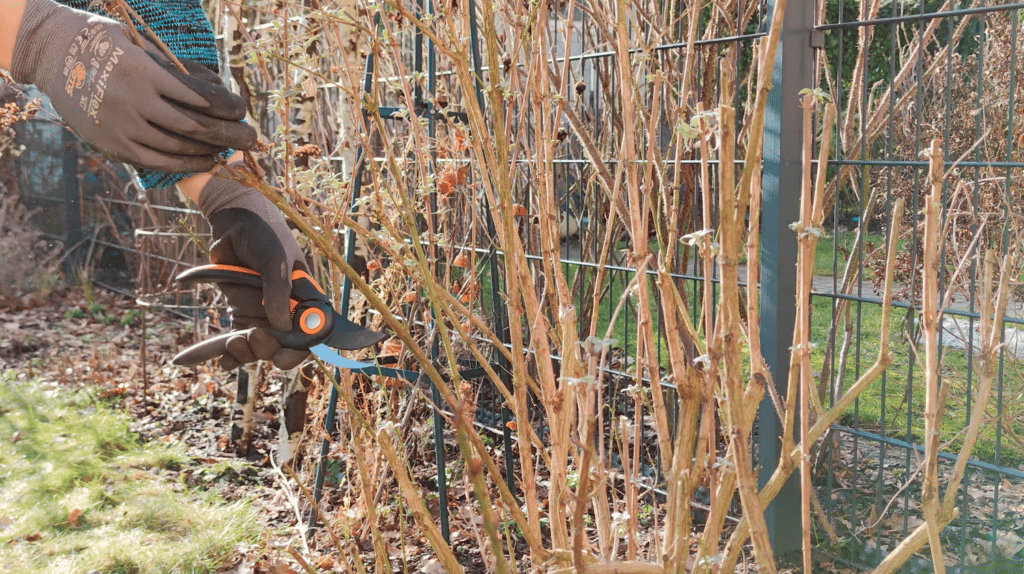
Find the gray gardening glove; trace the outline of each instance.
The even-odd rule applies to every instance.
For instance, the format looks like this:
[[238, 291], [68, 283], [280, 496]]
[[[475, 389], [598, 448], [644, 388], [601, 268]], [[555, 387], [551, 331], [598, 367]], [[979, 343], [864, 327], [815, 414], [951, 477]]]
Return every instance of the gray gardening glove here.
[[182, 61], [190, 75], [182, 74], [151, 44], [144, 50], [131, 41], [125, 26], [109, 18], [71, 9], [48, 0], [28, 0], [15, 42], [11, 73], [16, 81], [35, 85], [50, 98], [54, 108], [71, 128], [91, 146], [108, 158], [144, 168], [176, 173], [209, 171], [215, 164], [214, 155], [228, 148], [248, 149], [255, 143], [256, 135], [253, 129], [241, 122], [246, 110], [244, 101], [226, 88], [216, 74], [196, 62]]
[[290, 275], [293, 270], [308, 270], [302, 252], [279, 210], [258, 191], [226, 177], [215, 176], [203, 187], [198, 199], [199, 209], [212, 226], [214, 242], [211, 246], [210, 263], [244, 267], [257, 271], [263, 278], [263, 291], [240, 285], [219, 283], [229, 302], [233, 330], [249, 329], [227, 341], [227, 353], [220, 358], [220, 366], [226, 370], [257, 360], [272, 360], [277, 368], [288, 369], [295, 367], [308, 357], [308, 351], [284, 348], [266, 331], [266, 327], [285, 332], [292, 330], [291, 312], [289, 302], [292, 287]]

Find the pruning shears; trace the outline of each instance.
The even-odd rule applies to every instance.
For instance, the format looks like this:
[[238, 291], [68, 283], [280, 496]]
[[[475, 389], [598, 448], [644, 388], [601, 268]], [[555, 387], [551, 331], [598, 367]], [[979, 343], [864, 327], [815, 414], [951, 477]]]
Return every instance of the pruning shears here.
[[[386, 335], [355, 324], [334, 310], [323, 288], [306, 271], [296, 270], [291, 274], [292, 288], [290, 299], [293, 330], [285, 332], [270, 329], [266, 329], [282, 347], [299, 350], [308, 350], [325, 362], [340, 368], [353, 370], [369, 368], [373, 365], [344, 358], [334, 350], [355, 350], [365, 348], [381, 341]], [[192, 268], [182, 273], [176, 278], [179, 283], [186, 285], [197, 283], [227, 283], [262, 289], [263, 285], [261, 275], [252, 269], [237, 266], [212, 264]], [[180, 366], [191, 366], [223, 355], [227, 350], [227, 342], [231, 337], [247, 333], [252, 329], [226, 333], [198, 343], [184, 350], [174, 357], [173, 364]]]

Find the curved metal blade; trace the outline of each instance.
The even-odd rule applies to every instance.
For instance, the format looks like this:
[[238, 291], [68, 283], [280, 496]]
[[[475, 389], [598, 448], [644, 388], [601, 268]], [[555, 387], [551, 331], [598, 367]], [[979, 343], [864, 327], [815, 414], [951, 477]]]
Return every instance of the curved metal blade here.
[[347, 350], [356, 350], [371, 346], [383, 340], [386, 335], [355, 324], [336, 312], [333, 317], [334, 323], [332, 331], [324, 343], [336, 349]]
[[355, 361], [343, 357], [325, 344], [319, 344], [310, 348], [309, 351], [314, 354], [326, 363], [333, 365], [342, 369], [357, 370], [369, 368], [373, 366], [372, 364]]

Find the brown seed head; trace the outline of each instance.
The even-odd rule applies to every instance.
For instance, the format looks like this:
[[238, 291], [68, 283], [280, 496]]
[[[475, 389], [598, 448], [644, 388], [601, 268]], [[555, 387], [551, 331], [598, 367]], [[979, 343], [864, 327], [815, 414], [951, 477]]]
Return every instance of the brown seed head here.
[[293, 153], [296, 158], [311, 157], [317, 157], [323, 155], [320, 147], [315, 144], [304, 144], [296, 147]]

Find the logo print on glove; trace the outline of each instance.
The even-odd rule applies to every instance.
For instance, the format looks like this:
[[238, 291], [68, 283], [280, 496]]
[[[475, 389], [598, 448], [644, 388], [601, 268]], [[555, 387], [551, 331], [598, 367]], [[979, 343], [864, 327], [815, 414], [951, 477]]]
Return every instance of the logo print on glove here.
[[73, 94], [74, 90], [82, 87], [86, 76], [85, 67], [81, 62], [75, 62], [74, 66], [68, 76], [68, 81], [66, 87], [66, 92], [69, 96]]
[[93, 49], [93, 53], [100, 58], [105, 58], [109, 52], [112, 44], [110, 38], [104, 35], [99, 38], [94, 44]]

